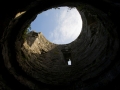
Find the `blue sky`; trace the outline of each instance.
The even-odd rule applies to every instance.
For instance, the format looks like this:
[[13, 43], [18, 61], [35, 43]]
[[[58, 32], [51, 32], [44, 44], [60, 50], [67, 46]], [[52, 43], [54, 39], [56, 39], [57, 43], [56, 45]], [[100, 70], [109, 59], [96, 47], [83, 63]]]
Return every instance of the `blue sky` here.
[[31, 30], [33, 30], [37, 32], [42, 32], [42, 33], [46, 38], [47, 39], [51, 42], [58, 44], [65, 44], [69, 43], [73, 41], [77, 38], [81, 31], [82, 26], [82, 22], [81, 17], [79, 13], [76, 8], [71, 9], [71, 10], [67, 7], [60, 7], [60, 9], [55, 9], [53, 8], [43, 12], [37, 15], [37, 17], [31, 24]]

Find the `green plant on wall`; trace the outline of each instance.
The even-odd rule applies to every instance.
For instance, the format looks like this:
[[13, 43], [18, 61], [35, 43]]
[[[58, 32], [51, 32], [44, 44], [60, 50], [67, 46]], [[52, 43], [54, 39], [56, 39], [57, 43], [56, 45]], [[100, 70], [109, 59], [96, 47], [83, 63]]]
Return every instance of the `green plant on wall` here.
[[70, 10], [76, 8], [73, 6], [69, 6], [68, 9]]
[[54, 9], [61, 9], [58, 7], [54, 7]]
[[29, 33], [31, 29], [31, 25], [29, 25], [26, 29], [26, 34], [28, 34]]
[[22, 37], [25, 41], [27, 35], [31, 30], [31, 25], [27, 25], [29, 26], [24, 30]]

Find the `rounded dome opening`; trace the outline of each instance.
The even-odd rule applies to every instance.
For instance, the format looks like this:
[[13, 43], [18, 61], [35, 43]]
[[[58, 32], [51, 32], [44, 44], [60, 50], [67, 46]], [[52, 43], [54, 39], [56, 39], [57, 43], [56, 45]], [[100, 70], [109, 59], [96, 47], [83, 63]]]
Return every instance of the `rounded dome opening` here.
[[37, 15], [36, 19], [31, 23], [31, 30], [35, 31], [36, 32], [42, 32], [43, 34], [46, 38], [48, 40], [53, 43], [58, 44], [66, 44], [70, 43], [76, 39], [80, 34], [82, 29], [82, 21], [81, 16], [77, 9], [74, 7], [56, 7], [58, 8], [53, 8], [43, 12]]

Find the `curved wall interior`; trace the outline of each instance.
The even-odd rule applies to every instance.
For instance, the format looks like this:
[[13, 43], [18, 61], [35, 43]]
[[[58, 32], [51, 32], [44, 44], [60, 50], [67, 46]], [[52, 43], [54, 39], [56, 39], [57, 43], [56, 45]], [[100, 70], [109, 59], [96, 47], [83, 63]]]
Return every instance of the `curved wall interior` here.
[[[119, 28], [120, 30], [119, 24], [120, 16], [119, 12], [120, 8], [120, 3], [115, 1], [109, 0], [102, 0], [104, 1], [98, 0], [97, 1], [91, 0], [90, 1], [84, 0], [63, 0], [57, 1], [49, 0], [33, 0], [35, 1], [29, 0], [28, 2], [24, 1], [24, 2], [18, 0], [14, 5], [11, 1], [6, 1], [9, 3], [9, 8], [3, 10], [7, 11], [2, 13], [3, 17], [0, 17], [1, 20], [0, 25], [1, 30], [0, 37], [1, 52], [0, 57], [1, 57], [0, 62], [0, 86], [1, 90], [19, 90], [23, 89], [30, 90], [91, 90], [112, 89], [116, 90], [120, 89], [119, 83], [120, 79], [120, 71], [119, 48]], [[27, 35], [25, 33], [26, 29], [33, 20], [35, 20], [36, 16], [40, 13], [53, 7], [58, 7], [63, 6], [76, 7], [82, 17], [83, 25], [81, 34], [79, 35], [77, 39], [70, 43], [65, 45], [63, 44], [55, 44], [50, 42], [40, 33], [32, 32]], [[67, 61], [70, 59], [71, 61], [71, 65], [68, 65]], [[0, 3], [6, 5], [6, 2]], [[14, 6], [14, 8], [10, 7], [10, 6]]]

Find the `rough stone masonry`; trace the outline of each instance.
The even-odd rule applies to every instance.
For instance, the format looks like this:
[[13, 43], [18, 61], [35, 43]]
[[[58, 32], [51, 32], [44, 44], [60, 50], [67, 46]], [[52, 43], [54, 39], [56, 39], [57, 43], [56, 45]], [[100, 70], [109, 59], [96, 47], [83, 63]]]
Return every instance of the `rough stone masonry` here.
[[[120, 14], [120, 3], [116, 0], [96, 0], [98, 1], [90, 0], [62, 0], [58, 1], [48, 0], [35, 0], [23, 1], [19, 0], [15, 1], [2, 0], [0, 3], [0, 8], [1, 12], [0, 19], [0, 52], [1, 50], [0, 57], [0, 90], [19, 90], [23, 89], [28, 90], [96, 90], [107, 89], [120, 90], [120, 67], [119, 46], [119, 34], [120, 26], [119, 28]], [[70, 54], [68, 54], [73, 65], [67, 65], [65, 55], [62, 51], [66, 45], [62, 45], [55, 44], [47, 40], [42, 33], [31, 32], [31, 33], [26, 35], [24, 32], [31, 22], [35, 20], [35, 19], [38, 14], [51, 8], [59, 7], [60, 6], [76, 7], [81, 15], [83, 23], [82, 31], [78, 38], [66, 46], [70, 48]]]

